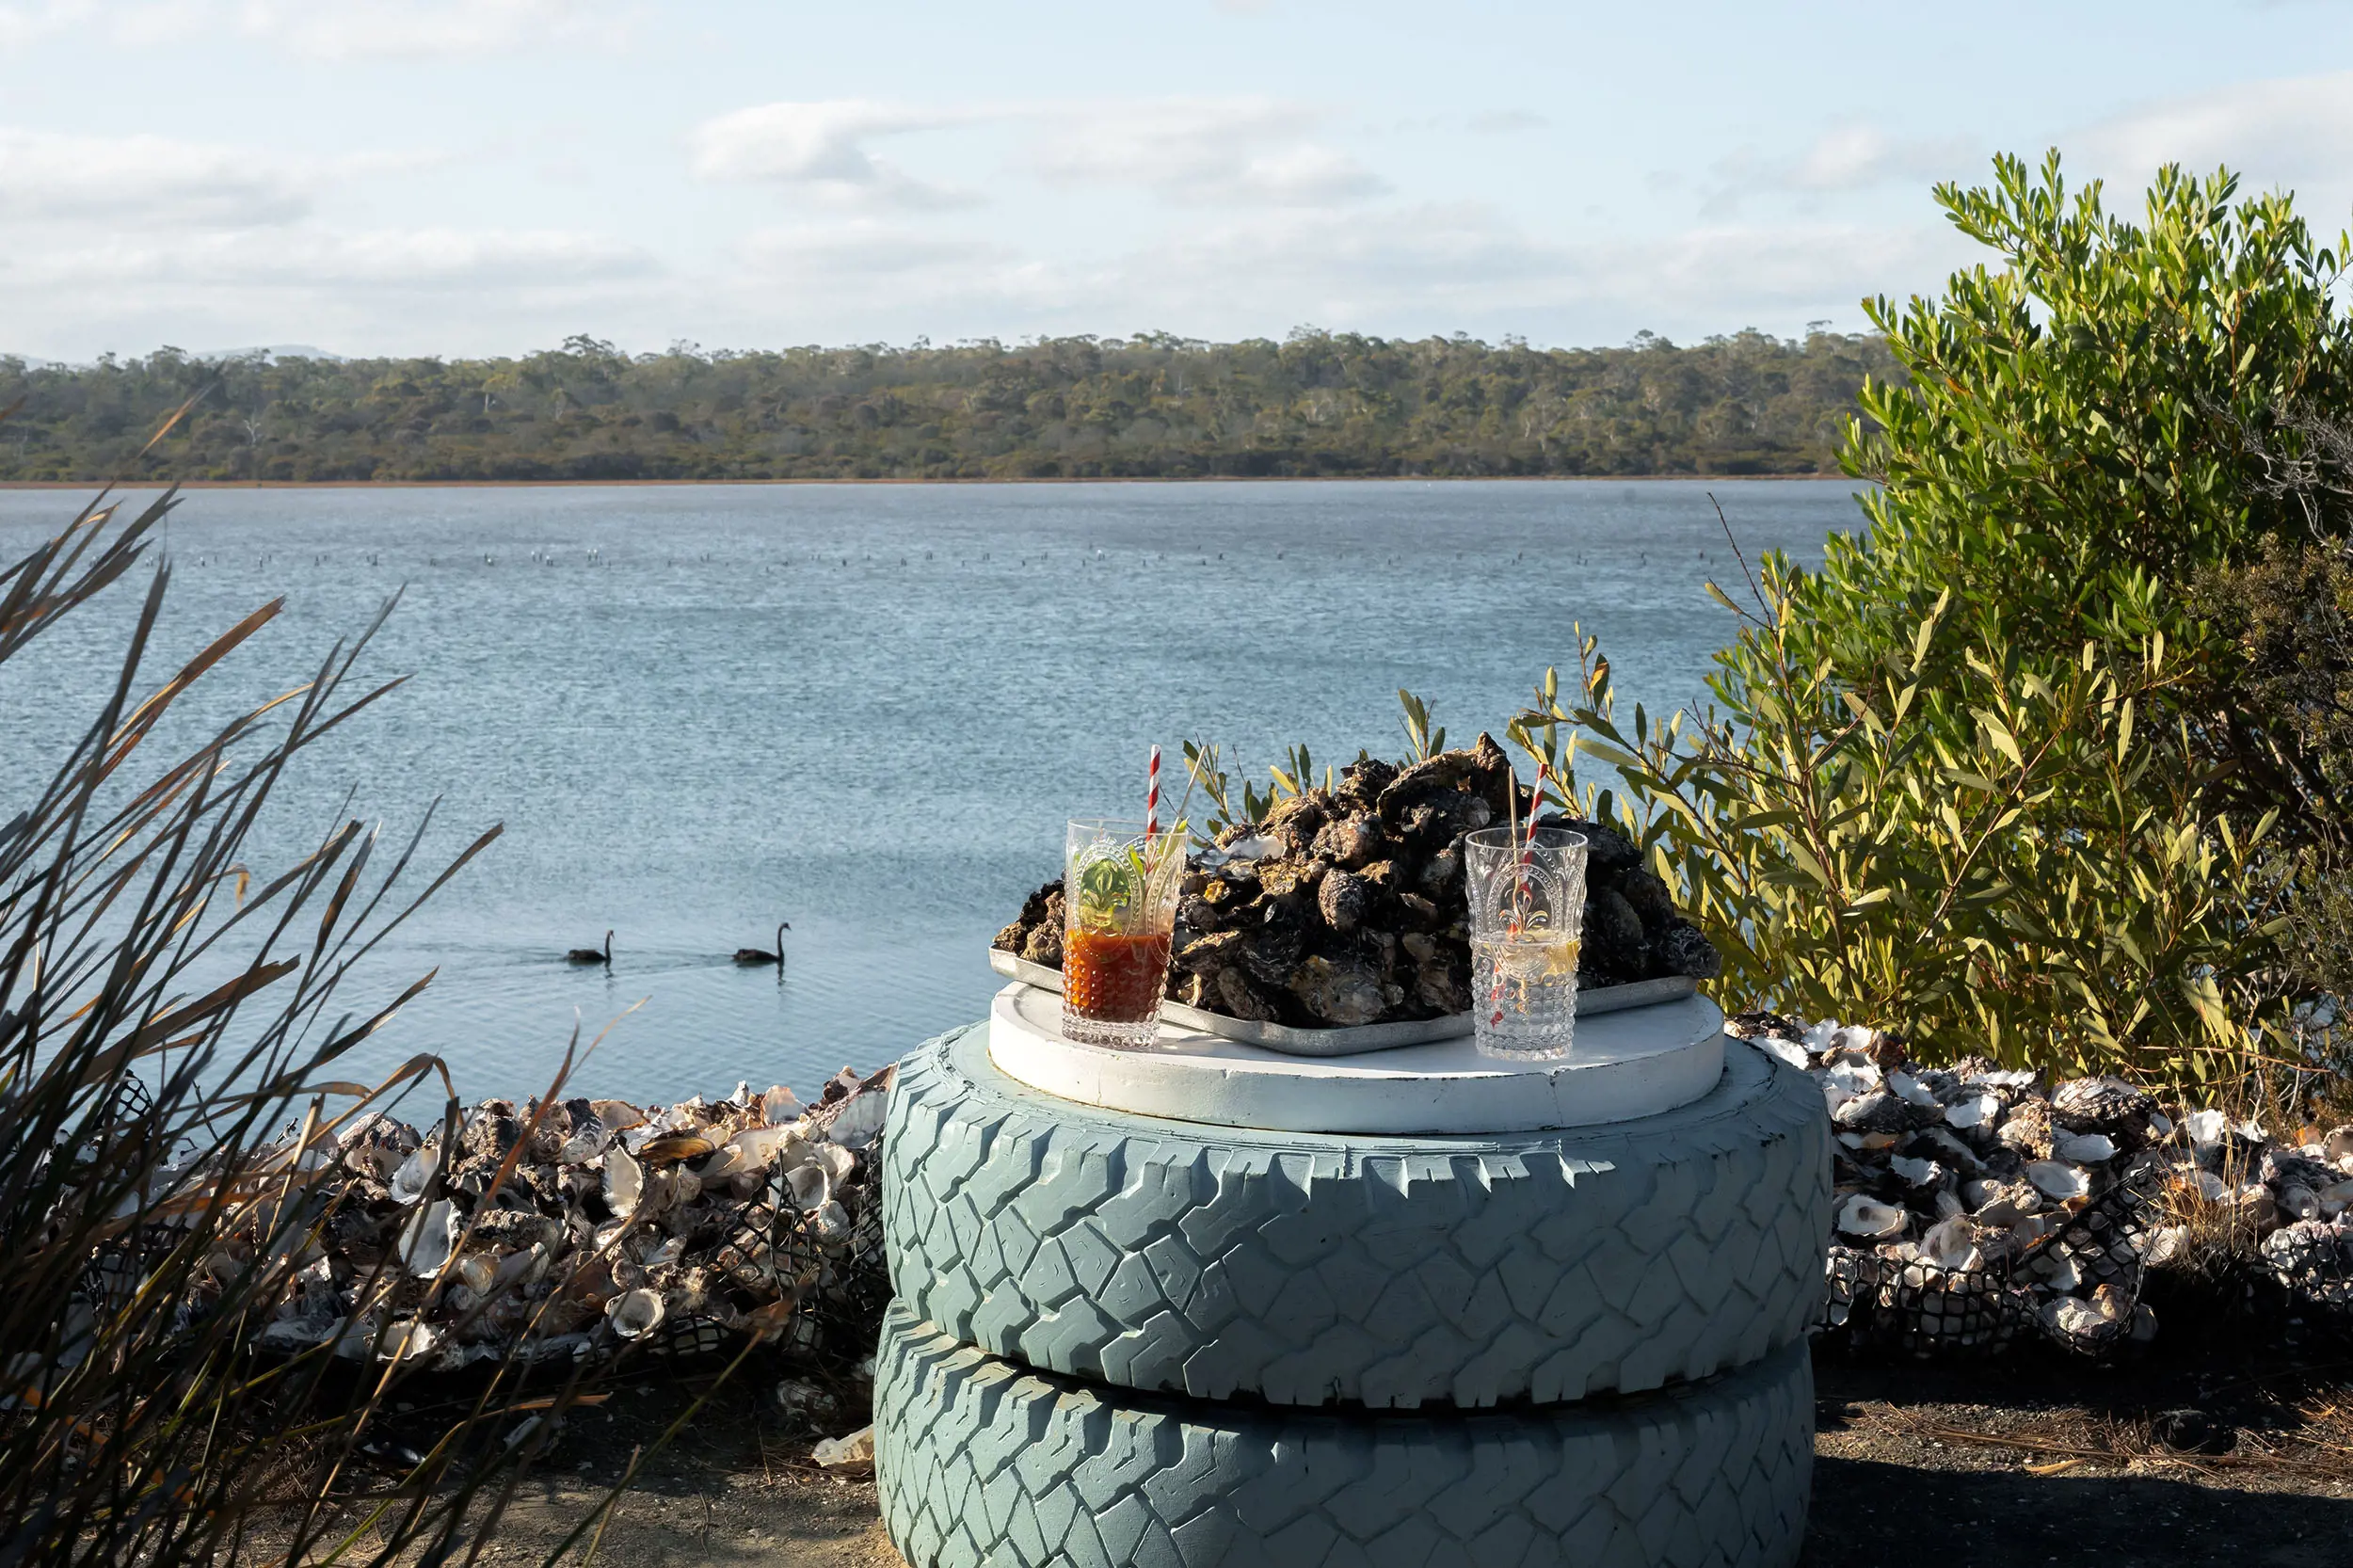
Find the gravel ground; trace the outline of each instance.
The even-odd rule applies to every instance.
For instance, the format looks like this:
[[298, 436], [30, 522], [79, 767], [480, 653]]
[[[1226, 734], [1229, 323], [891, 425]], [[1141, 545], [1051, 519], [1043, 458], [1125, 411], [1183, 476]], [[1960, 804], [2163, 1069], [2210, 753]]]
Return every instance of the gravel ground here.
[[[1871, 1362], [1817, 1352], [1817, 1464], [1807, 1568], [1880, 1568], [1922, 1554], [1942, 1568], [2017, 1568], [2093, 1561], [2160, 1568], [2229, 1562], [2234, 1568], [2340, 1568], [2353, 1560], [2353, 1355], [2247, 1361], [2208, 1354], [2105, 1369], [2036, 1351], [1973, 1368]], [[647, 1466], [607, 1527], [596, 1560], [627, 1568], [747, 1563], [810, 1568], [899, 1568], [879, 1525], [872, 1481], [823, 1471], [808, 1460], [814, 1432], [788, 1422], [769, 1398], [776, 1374], [746, 1371], [741, 1384], [721, 1388], [695, 1423]], [[690, 1377], [617, 1389], [597, 1409], [575, 1414], [539, 1475], [523, 1488], [483, 1563], [537, 1562], [602, 1500], [638, 1446], [651, 1443], [700, 1388]], [[2180, 1453], [2151, 1434], [2161, 1412], [2198, 1410], [2223, 1453]]]

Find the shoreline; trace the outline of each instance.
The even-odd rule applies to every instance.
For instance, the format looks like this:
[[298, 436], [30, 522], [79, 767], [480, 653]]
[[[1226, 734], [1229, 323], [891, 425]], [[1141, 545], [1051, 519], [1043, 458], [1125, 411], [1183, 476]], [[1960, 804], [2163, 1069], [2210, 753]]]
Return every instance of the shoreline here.
[[1839, 474], [1763, 474], [1673, 473], [1630, 475], [1324, 475], [1304, 476], [1231, 475], [982, 478], [790, 478], [432, 480], [321, 480], [304, 481], [123, 479], [112, 480], [0, 480], [0, 489], [26, 491], [146, 488], [296, 490], [326, 489], [645, 488], [839, 486], [1186, 485], [1249, 484], [1304, 485], [1351, 483], [1499, 484], [1567, 483], [1571, 484], [1724, 483], [1740, 482], [1869, 484]]

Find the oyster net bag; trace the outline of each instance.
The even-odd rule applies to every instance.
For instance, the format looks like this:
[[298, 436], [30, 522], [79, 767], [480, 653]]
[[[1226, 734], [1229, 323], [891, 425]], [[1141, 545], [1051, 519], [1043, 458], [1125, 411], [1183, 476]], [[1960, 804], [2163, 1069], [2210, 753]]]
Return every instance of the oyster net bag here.
[[[82, 1295], [94, 1306], [118, 1307], [135, 1294], [157, 1260], [177, 1243], [181, 1232], [168, 1224], [151, 1224], [130, 1227], [97, 1245], [83, 1269]], [[95, 1117], [84, 1128], [63, 1132], [47, 1158], [62, 1169], [63, 1184], [70, 1186], [104, 1157], [103, 1145], [115, 1139], [143, 1135], [153, 1113], [152, 1097], [143, 1083], [126, 1079], [114, 1085]]]
[[2028, 1292], [2009, 1282], [2005, 1270], [1947, 1268], [1922, 1258], [1883, 1257], [1867, 1254], [1869, 1289], [1861, 1299], [1862, 1312], [1849, 1311], [1846, 1324], [1851, 1341], [1859, 1347], [1921, 1355], [1988, 1354], [2004, 1349], [2035, 1319]]
[[2107, 1356], [2153, 1330], [2153, 1319], [2140, 1302], [2150, 1241], [2164, 1219], [2162, 1197], [2168, 1173], [2160, 1163], [2148, 1161], [2130, 1165], [2121, 1178], [2075, 1214], [2050, 1239], [2079, 1279], [2075, 1291], [2059, 1293], [2039, 1304], [2037, 1318], [2048, 1337], [2065, 1349], [2097, 1358]]
[[[834, 1192], [851, 1218], [846, 1233], [826, 1239], [814, 1232], [783, 1189], [773, 1182], [733, 1208], [715, 1258], [729, 1283], [749, 1301], [777, 1300], [790, 1293], [798, 1302], [781, 1342], [787, 1350], [824, 1361], [852, 1364], [872, 1353], [890, 1295], [882, 1232], [883, 1139], [879, 1134], [861, 1152], [856, 1173]], [[671, 1355], [713, 1354], [735, 1350], [738, 1339], [714, 1321], [682, 1323], [655, 1348]]]
[[2353, 1343], [2353, 1229], [2341, 1219], [2335, 1223], [2301, 1222], [2285, 1226], [2264, 1240], [2261, 1259], [2273, 1309], [2289, 1320], [2290, 1326], [2335, 1342]]
[[[2148, 1321], [2139, 1300], [2149, 1240], [2160, 1224], [2164, 1169], [2153, 1163], [2131, 1166], [2117, 1182], [2024, 1251], [1973, 1267], [1945, 1267], [1906, 1243], [1870, 1250], [1833, 1241], [1826, 1258], [1824, 1304], [1815, 1330], [1818, 1336], [1843, 1336], [1858, 1349], [1926, 1357], [1997, 1353], [2036, 1332], [2064, 1349], [2099, 1359], [2121, 1351]], [[2346, 1286], [2344, 1298], [2353, 1304], [2353, 1285]]]

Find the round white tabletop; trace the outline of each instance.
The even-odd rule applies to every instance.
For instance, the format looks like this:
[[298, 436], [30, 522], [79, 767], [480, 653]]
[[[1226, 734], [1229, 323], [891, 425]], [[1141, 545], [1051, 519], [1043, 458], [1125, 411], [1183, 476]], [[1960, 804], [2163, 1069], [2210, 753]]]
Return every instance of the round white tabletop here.
[[1574, 1051], [1564, 1058], [1529, 1062], [1482, 1055], [1469, 1036], [1344, 1057], [1302, 1058], [1163, 1024], [1155, 1048], [1129, 1050], [1070, 1042], [1060, 1034], [1061, 996], [1016, 983], [1000, 991], [992, 1002], [989, 1056], [1000, 1070], [1034, 1089], [1076, 1103], [1152, 1116], [1247, 1128], [1312, 1133], [1410, 1136], [1509, 1133], [1593, 1126], [1657, 1114], [1694, 1101], [1715, 1087], [1723, 1069], [1722, 1014], [1701, 997], [1578, 1019]]

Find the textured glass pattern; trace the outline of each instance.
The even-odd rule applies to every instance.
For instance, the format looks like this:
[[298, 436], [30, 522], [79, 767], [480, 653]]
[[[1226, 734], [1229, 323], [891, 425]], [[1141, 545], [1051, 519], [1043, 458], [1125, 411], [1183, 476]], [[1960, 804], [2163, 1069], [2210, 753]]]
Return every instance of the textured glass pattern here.
[[1473, 960], [1472, 999], [1477, 1046], [1485, 1053], [1517, 1060], [1565, 1056], [1573, 1048], [1577, 968], [1585, 898], [1586, 840], [1572, 831], [1542, 827], [1514, 836], [1509, 828], [1488, 828], [1465, 836], [1465, 856]]
[[1069, 823], [1065, 854], [1063, 1032], [1073, 1041], [1140, 1049], [1154, 1045], [1168, 970], [1175, 913], [1185, 862], [1183, 832], [1167, 828], [1149, 836], [1141, 822], [1089, 820]]

